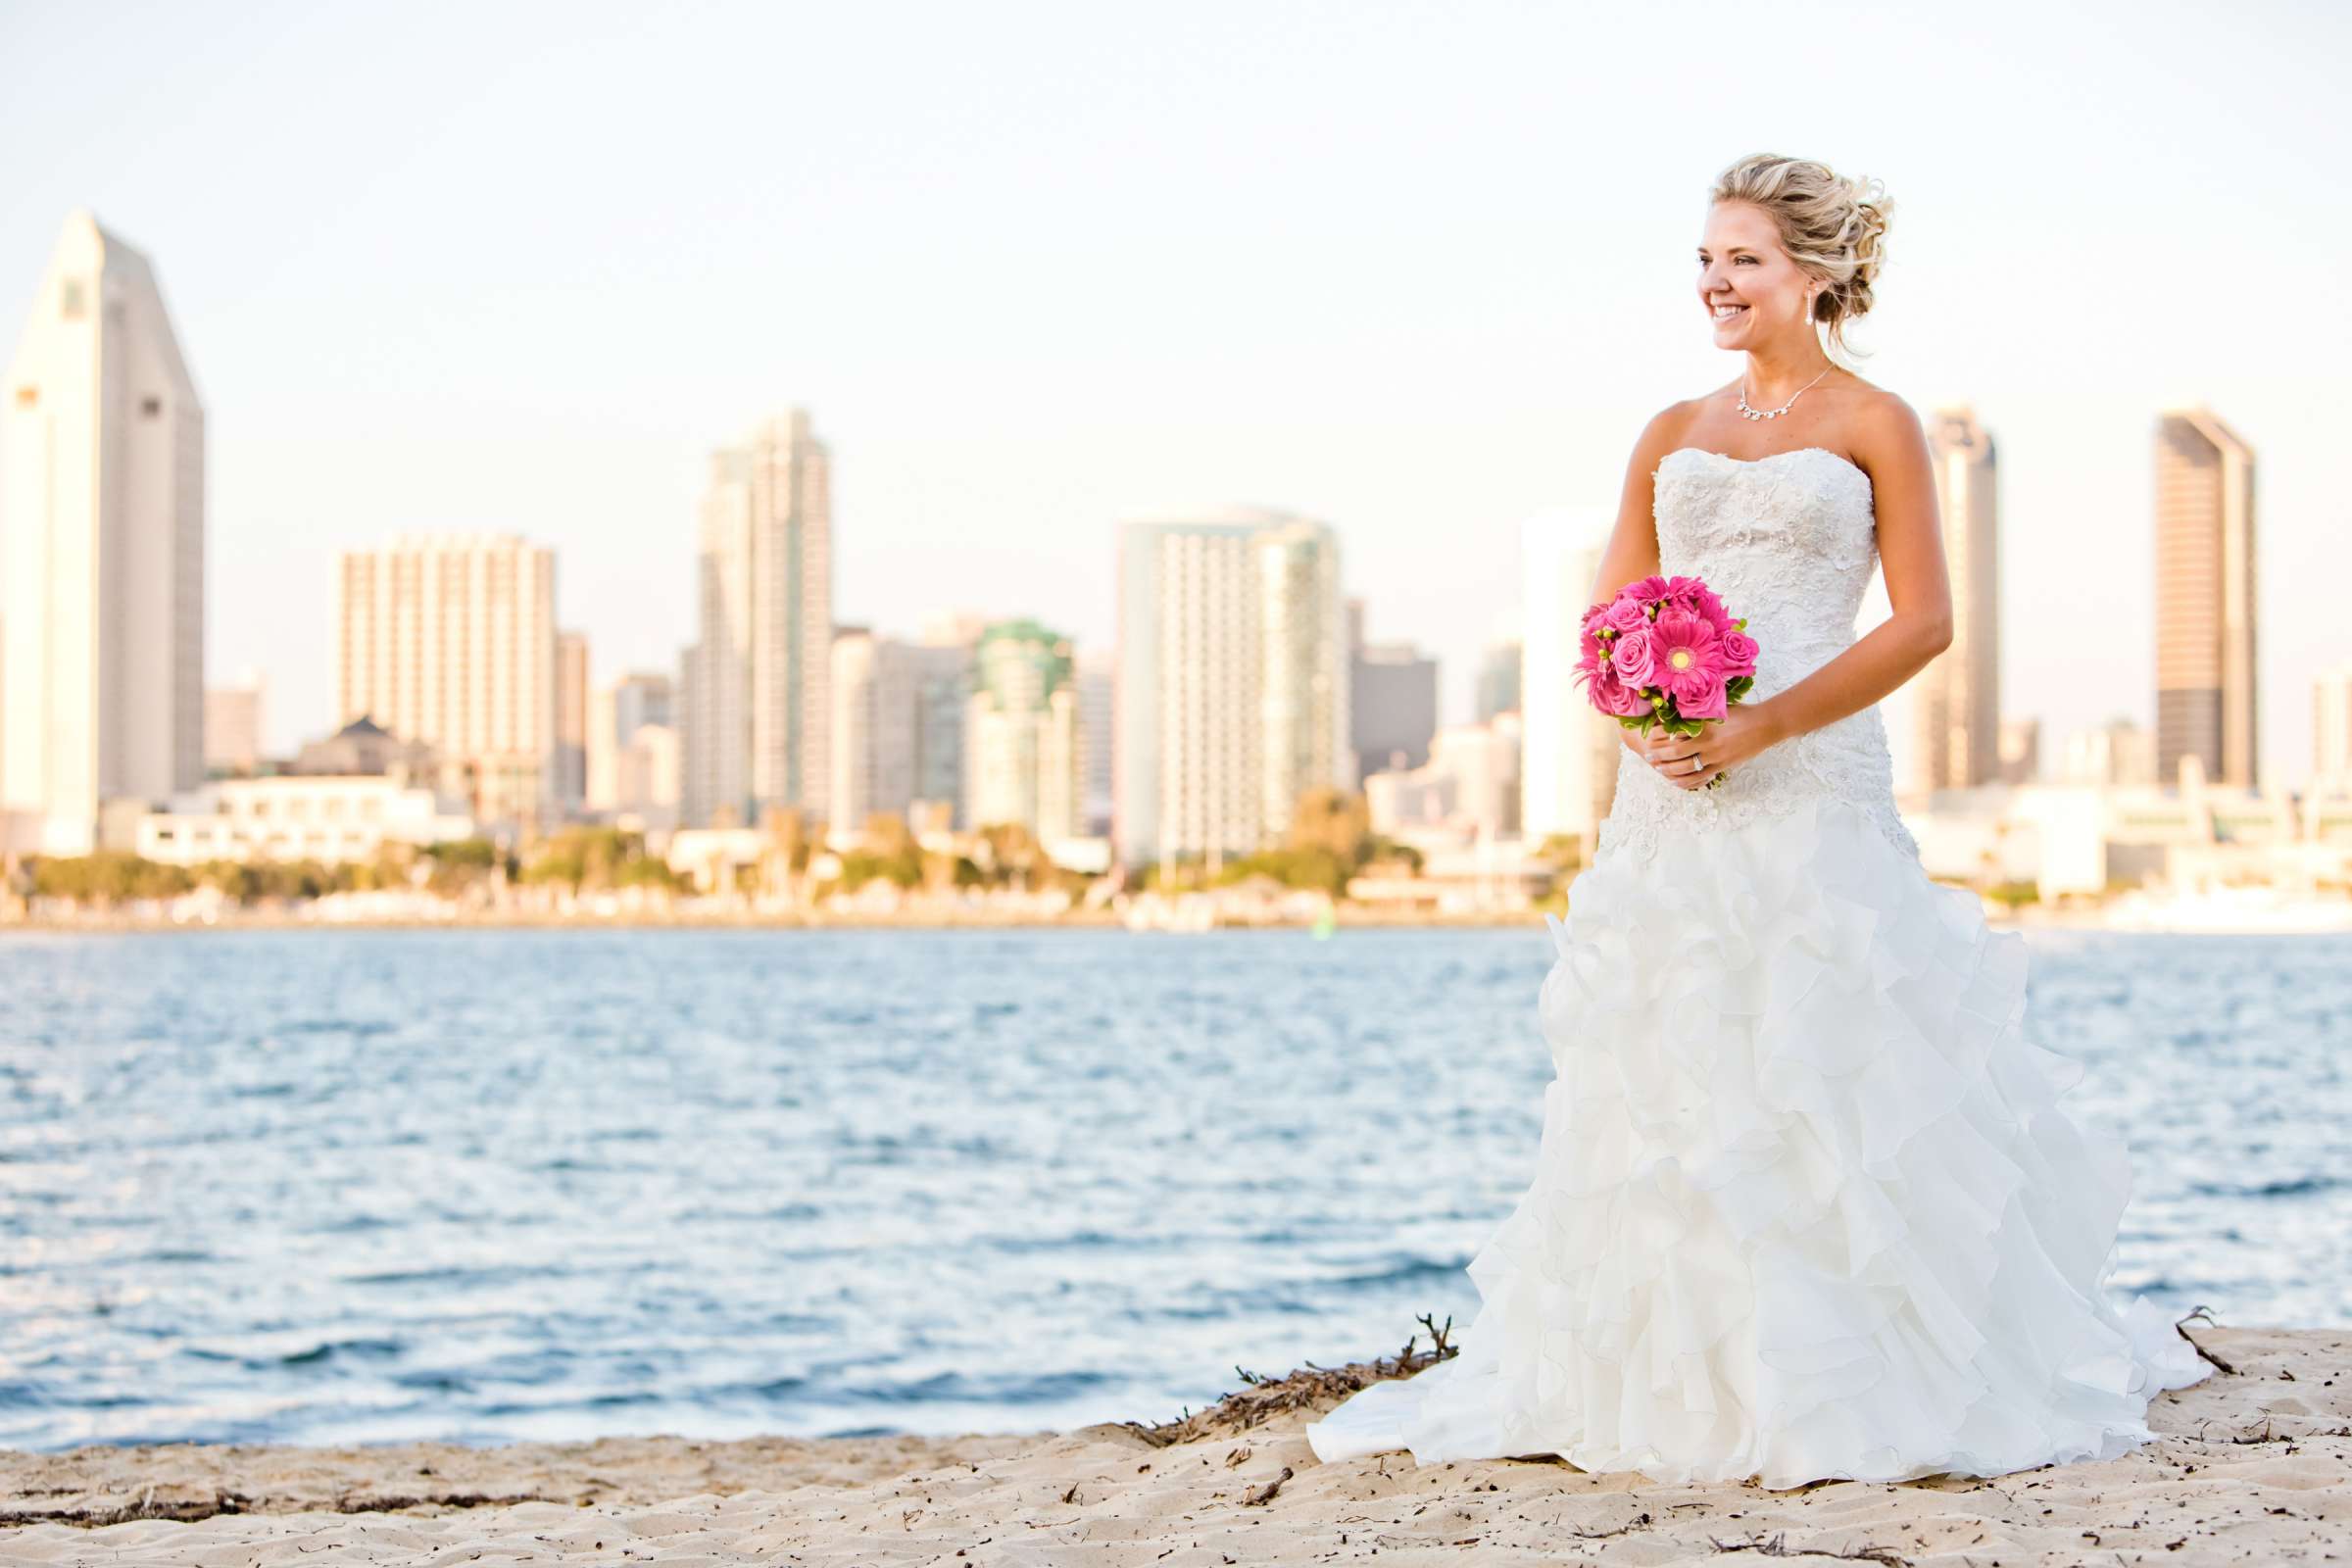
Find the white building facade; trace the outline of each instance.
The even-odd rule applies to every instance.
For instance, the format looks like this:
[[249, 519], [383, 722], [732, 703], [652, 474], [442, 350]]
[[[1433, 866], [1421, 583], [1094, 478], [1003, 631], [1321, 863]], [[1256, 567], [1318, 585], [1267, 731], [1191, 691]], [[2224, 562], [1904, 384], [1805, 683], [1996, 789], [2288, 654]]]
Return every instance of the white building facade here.
[[1939, 410], [1929, 431], [1953, 610], [1953, 640], [1911, 682], [1911, 710], [1914, 733], [1910, 759], [1914, 791], [1972, 788], [2001, 778], [2000, 738], [1997, 455], [1992, 441], [1969, 409]]
[[1482, 723], [1441, 728], [1432, 739], [1429, 760], [1418, 768], [1374, 774], [1362, 781], [1372, 831], [1425, 848], [1434, 844], [1517, 839], [1521, 807], [1521, 718], [1515, 711], [1504, 711]]
[[1192, 519], [1133, 522], [1122, 529], [1113, 729], [1113, 832], [1117, 854], [1130, 864], [1252, 854], [1287, 830], [1298, 796], [1311, 788], [1353, 788], [1348, 635], [1338, 536], [1323, 523], [1258, 509], [1236, 509]]
[[110, 801], [160, 801], [204, 777], [205, 416], [149, 261], [79, 210], [68, 219], [11, 366], [0, 405], [0, 848], [57, 855], [84, 854], [96, 846], [101, 805]]
[[1081, 836], [1081, 730], [1074, 657], [1068, 640], [1028, 619], [992, 625], [982, 636], [975, 652], [975, 688], [969, 701], [965, 732], [966, 795], [971, 822], [976, 828], [1017, 822], [1044, 843], [1053, 844]]
[[595, 693], [588, 709], [586, 781], [586, 808], [593, 813], [650, 832], [665, 832], [675, 827], [679, 812], [681, 758], [679, 733], [674, 722], [674, 684], [665, 673], [630, 673]]
[[2313, 684], [2314, 790], [2321, 795], [2352, 797], [2352, 662], [2318, 674]]
[[512, 535], [451, 533], [397, 536], [382, 550], [343, 552], [338, 570], [337, 724], [365, 717], [404, 739], [431, 746], [445, 762], [468, 775], [473, 812], [486, 821], [539, 820], [561, 801], [558, 748], [560, 699], [555, 553]]
[[1522, 527], [1525, 594], [1522, 677], [1521, 824], [1526, 842], [1536, 846], [1554, 836], [1581, 840], [1589, 856], [1596, 846], [1598, 827], [1613, 806], [1618, 760], [1623, 752], [1622, 726], [1612, 717], [1598, 713], [1576, 676], [1583, 617], [1589, 607], [1623, 585], [1600, 586], [1596, 581], [1611, 518], [1595, 513], [1560, 511], [1531, 517]]
[[838, 635], [833, 646], [833, 821], [839, 834], [857, 835], [873, 814], [889, 814], [910, 819], [920, 802], [944, 808], [954, 825], [966, 825], [964, 738], [973, 661], [973, 647], [946, 629], [935, 639], [912, 644], [858, 628]]
[[472, 838], [476, 828], [462, 804], [398, 776], [277, 775], [215, 782], [174, 800], [168, 810], [146, 813], [136, 825], [135, 852], [146, 859], [186, 866], [220, 861], [316, 861], [326, 864], [372, 861], [388, 842], [418, 847]]
[[796, 808], [817, 822], [830, 818], [834, 618], [829, 450], [814, 437], [808, 412], [795, 410], [760, 423], [743, 444], [714, 452], [701, 516], [698, 641], [686, 657], [682, 719], [685, 741], [683, 811], [688, 822], [701, 826], [722, 813], [748, 825], [769, 807]]

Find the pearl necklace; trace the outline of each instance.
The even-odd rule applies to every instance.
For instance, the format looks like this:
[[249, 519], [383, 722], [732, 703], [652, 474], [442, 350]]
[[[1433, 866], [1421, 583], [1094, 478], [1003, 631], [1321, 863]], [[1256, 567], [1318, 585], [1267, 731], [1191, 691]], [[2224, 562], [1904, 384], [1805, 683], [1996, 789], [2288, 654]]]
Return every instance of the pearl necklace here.
[[1761, 412], [1753, 410], [1746, 404], [1744, 396], [1744, 376], [1739, 398], [1739, 409], [1742, 416], [1750, 420], [1757, 420], [1780, 416], [1787, 412], [1801, 395], [1824, 376], [1832, 367], [1825, 366], [1825, 369], [1803, 387], [1779, 409]]

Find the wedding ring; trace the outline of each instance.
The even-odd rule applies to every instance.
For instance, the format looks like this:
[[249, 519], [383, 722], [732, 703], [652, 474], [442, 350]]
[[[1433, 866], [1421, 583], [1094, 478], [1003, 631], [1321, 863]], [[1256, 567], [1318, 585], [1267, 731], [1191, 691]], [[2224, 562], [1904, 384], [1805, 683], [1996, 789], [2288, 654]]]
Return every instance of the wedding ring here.
[[1702, 762], [1697, 756], [1693, 755], [1690, 759], [1690, 771], [1695, 772], [1701, 770], [1702, 766]]

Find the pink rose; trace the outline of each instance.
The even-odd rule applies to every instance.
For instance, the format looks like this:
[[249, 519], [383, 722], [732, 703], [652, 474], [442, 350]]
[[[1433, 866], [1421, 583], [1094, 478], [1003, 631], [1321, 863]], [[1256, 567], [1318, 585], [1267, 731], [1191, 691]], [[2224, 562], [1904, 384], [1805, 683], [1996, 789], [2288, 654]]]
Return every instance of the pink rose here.
[[1638, 692], [1626, 686], [1609, 663], [1602, 663], [1590, 687], [1590, 695], [1594, 707], [1602, 713], [1621, 716], [1641, 713], [1648, 710], [1648, 701]]
[[1679, 713], [1685, 718], [1722, 719], [1728, 716], [1727, 690], [1724, 682], [1717, 681], [1693, 698], [1677, 694], [1676, 705]]
[[1620, 597], [1609, 606], [1604, 618], [1607, 626], [1621, 634], [1639, 629], [1646, 629], [1650, 622], [1645, 606], [1630, 598]]
[[1702, 582], [1697, 584], [1689, 596], [1693, 610], [1716, 626], [1719, 632], [1731, 630], [1734, 617], [1730, 615], [1719, 596]]
[[1757, 640], [1737, 629], [1723, 632], [1719, 641], [1731, 675], [1754, 675], [1759, 648]]
[[1641, 628], [1627, 631], [1617, 638], [1610, 655], [1610, 661], [1619, 678], [1630, 687], [1641, 687], [1652, 684], [1651, 627], [1645, 622]]

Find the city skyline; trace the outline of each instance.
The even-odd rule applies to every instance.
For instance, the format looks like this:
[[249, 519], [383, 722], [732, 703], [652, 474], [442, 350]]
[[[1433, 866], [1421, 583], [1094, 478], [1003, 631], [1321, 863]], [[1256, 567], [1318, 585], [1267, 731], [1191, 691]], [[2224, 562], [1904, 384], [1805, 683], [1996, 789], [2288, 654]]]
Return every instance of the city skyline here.
[[[0, 758], [12, 785], [11, 846], [62, 853], [88, 846], [115, 797], [155, 801], [187, 788], [203, 752], [206, 704], [258, 716], [259, 690], [202, 688], [202, 418], [148, 263], [80, 212], [71, 216], [14, 367], [9, 400], [11, 624], [21, 646], [13, 710], [30, 742]], [[1110, 827], [1125, 858], [1227, 857], [1281, 838], [1301, 793], [1421, 767], [1436, 737], [1436, 664], [1410, 643], [1370, 643], [1367, 605], [1347, 593], [1338, 534], [1329, 524], [1265, 510], [1233, 509], [1123, 526]], [[780, 806], [854, 832], [865, 812], [828, 810], [828, 796], [876, 798], [886, 767], [874, 742], [907, 720], [872, 682], [877, 658], [902, 646], [834, 620], [831, 456], [807, 409], [793, 407], [711, 453], [696, 549], [704, 594], [698, 641], [679, 651], [680, 722], [627, 760], [638, 806], [695, 826], [752, 823]], [[556, 551], [512, 534], [415, 533], [337, 558], [336, 724], [383, 725], [466, 777], [477, 817], [526, 826], [565, 820], [587, 803], [593, 676], [590, 639], [559, 625]], [[2149, 775], [2163, 784], [2192, 753], [2212, 783], [2250, 789], [2256, 765], [2256, 458], [2210, 408], [2164, 411], [2154, 430], [2158, 717]], [[1085, 836], [1090, 773], [1073, 644], [1031, 619], [955, 617], [963, 752], [952, 786], [922, 795], [964, 826], [1018, 821], [1055, 843]], [[1960, 635], [1922, 677], [1919, 790], [2035, 779], [2040, 719], [2000, 713], [1997, 444], [1965, 406], [1937, 411], [1932, 439]], [[1565, 744], [1552, 695], [1609, 519], [1532, 518], [1522, 535], [1531, 726], [1525, 817], [1541, 832], [1584, 832], [1606, 808], [1606, 730], [1581, 706], [1564, 716], [1597, 743]], [[1389, 791], [1390, 810], [1453, 790], [1439, 777], [1470, 755], [1457, 739], [1447, 766]], [[2332, 780], [2333, 727], [2324, 687], [2314, 695], [2315, 786]], [[617, 786], [624, 722], [613, 712], [597, 771]], [[1468, 766], [1482, 775], [1499, 766], [1489, 746]], [[2068, 771], [2091, 760], [2068, 736]], [[49, 788], [63, 756], [70, 790]]]
[[[1612, 503], [1640, 421], [1736, 371], [1698, 319], [1686, 263], [1706, 176], [1757, 139], [1886, 178], [1899, 206], [1859, 369], [1922, 411], [1966, 401], [2002, 442], [2006, 708], [2060, 736], [2121, 712], [2153, 724], [2149, 422], [2160, 408], [2209, 402], [2262, 453], [2265, 604], [2288, 603], [2285, 572], [2352, 572], [2352, 516], [2327, 464], [2345, 402], [2331, 375], [2352, 325], [2313, 311], [2346, 216], [2304, 199], [2326, 177], [2323, 61], [2344, 18], [2280, 12], [2119, 32], [2077, 16], [1996, 11], [1966, 36], [1894, 18], [1757, 37], [1736, 62], [1690, 50], [1662, 20], [1467, 17], [1443, 29], [1372, 8], [1350, 16], [1348, 72], [1271, 79], [1319, 29], [1208, 8], [1195, 49], [1148, 50], [1149, 26], [1119, 20], [1030, 59], [1036, 28], [942, 19], [934, 42], [862, 99], [830, 73], [756, 136], [725, 89], [770, 23], [746, 13], [741, 65], [701, 47], [710, 24], [619, 35], [589, 18], [556, 35], [512, 15], [485, 19], [463, 54], [398, 40], [355, 50], [345, 22], [260, 11], [211, 24], [168, 16], [93, 37], [34, 14], [2, 20], [0, 133], [48, 147], [0, 220], [0, 319], [22, 318], [59, 212], [83, 203], [163, 262], [214, 418], [210, 665], [266, 669], [271, 751], [318, 732], [331, 701], [312, 651], [332, 629], [315, 591], [335, 552], [420, 527], [524, 532], [566, 558], [564, 627], [588, 632], [603, 669], [664, 668], [693, 634], [693, 573], [676, 553], [708, 444], [755, 411], [798, 403], [821, 410], [844, 470], [839, 617], [899, 634], [938, 607], [1046, 617], [1086, 649], [1111, 637], [1113, 530], [1121, 517], [1241, 501], [1332, 519], [1348, 537], [1351, 595], [1444, 664], [1441, 722], [1464, 717], [1480, 648], [1516, 630], [1518, 525], [1545, 508]], [[2262, 648], [2264, 775], [2295, 780], [2311, 766], [2311, 712], [2295, 671], [2343, 659], [2335, 631], [2277, 615]], [[1477, 59], [1488, 79], [1398, 109], [1375, 87], [1436, 47]], [[2052, 150], [2099, 143], [2120, 122], [2166, 154], [2102, 170], [2093, 192], [2043, 175]], [[719, 77], [675, 116], [622, 125], [601, 110], [687, 62]], [[795, 48], [860, 61], [895, 44], [865, 20], [815, 21]], [[1621, 141], [1610, 116], [1666, 87], [1692, 112], [1646, 117], [1635, 156], [1589, 162], [1578, 149]], [[2113, 628], [2070, 624], [2070, 585], [2128, 566]], [[1933, 45], [1950, 71], [1925, 85], [1845, 67]], [[2209, 302], [2263, 231], [2265, 287], [2221, 312]], [[1998, 69], [2025, 94], [2017, 116], [1983, 115], [1982, 74]], [[248, 92], [207, 93], [198, 64], [234, 59]], [[1839, 81], [1817, 105], [1788, 107], [1787, 73]], [[2095, 69], [2106, 95], [2092, 118], [2065, 84]], [[1008, 106], [1050, 94], [1051, 138]], [[754, 159], [776, 142], [826, 154]], [[523, 200], [509, 170], [530, 148]]]

